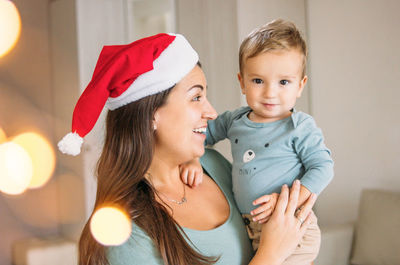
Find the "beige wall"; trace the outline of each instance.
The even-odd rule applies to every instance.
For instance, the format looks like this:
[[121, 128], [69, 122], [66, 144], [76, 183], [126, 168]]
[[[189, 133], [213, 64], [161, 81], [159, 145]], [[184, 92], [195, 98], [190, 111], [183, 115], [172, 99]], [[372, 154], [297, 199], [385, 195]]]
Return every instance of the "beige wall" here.
[[[53, 119], [50, 114], [53, 108], [51, 85], [51, 72], [49, 34], [48, 0], [29, 1], [17, 0], [13, 1], [20, 11], [22, 23], [22, 30], [20, 38], [15, 48], [7, 55], [0, 59], [0, 126], [6, 133], [10, 137], [29, 131], [33, 131], [41, 134], [53, 143]], [[8, 196], [0, 193], [0, 265], [11, 265], [11, 243], [22, 238], [37, 236], [53, 236], [58, 234], [58, 215], [57, 182], [53, 179], [46, 186], [39, 190], [31, 190], [22, 195], [16, 196]]]
[[[201, 61], [203, 70], [207, 79], [208, 88], [207, 93], [208, 98], [218, 113], [221, 113], [227, 110], [232, 110], [240, 106], [241, 102], [240, 93], [240, 88], [236, 78], [238, 70], [237, 53], [239, 45], [237, 23], [238, 25], [237, 9], [237, 5], [235, 1], [227, 0], [206, 0], [202, 1], [194, 0], [177, 0], [177, 31], [185, 35], [198, 53]], [[230, 148], [229, 142], [226, 140], [216, 144], [216, 149], [220, 151], [226, 158], [231, 159]]]
[[[58, 142], [71, 128], [71, 119], [74, 106], [80, 94], [79, 85], [79, 73], [77, 33], [76, 5], [75, 1], [65, 0], [57, 0], [49, 2], [50, 34], [51, 59], [52, 71], [52, 101], [54, 106], [52, 114], [54, 118], [54, 128], [55, 142]], [[84, 203], [84, 165], [82, 157], [73, 157], [63, 154], [56, 149], [57, 159], [57, 170], [54, 177], [57, 178], [58, 188], [57, 199], [58, 197], [59, 228], [60, 234], [71, 239], [78, 239], [84, 220], [85, 212]]]
[[237, 24], [236, 5], [235, 1], [227, 0], [206, 0], [202, 1], [194, 0], [177, 0], [177, 31], [185, 35], [198, 53], [207, 79], [208, 88], [207, 95], [210, 101], [219, 113], [236, 107], [240, 105], [239, 88], [236, 78], [237, 66], [238, 37]]
[[310, 66], [311, 75], [310, 82], [312, 93], [311, 102], [313, 115], [324, 131], [327, 144], [332, 150], [335, 163], [335, 179], [318, 199], [318, 212], [322, 223], [341, 223], [356, 219], [360, 192], [364, 188], [378, 188], [400, 190], [400, 120], [398, 114], [400, 110], [400, 88], [398, 79], [400, 71], [400, 31], [398, 27], [400, 20], [398, 13], [400, 9], [400, 2], [396, 0], [375, 0], [329, 1], [309, 0], [307, 5], [308, 31], [311, 55]]
[[22, 22], [22, 29], [20, 38], [15, 47], [7, 56], [0, 58], [0, 80], [11, 87], [20, 91], [28, 97], [33, 104], [48, 112], [52, 112], [51, 89], [51, 77], [49, 33], [48, 0], [29, 1], [19, 0], [13, 1], [19, 10]]

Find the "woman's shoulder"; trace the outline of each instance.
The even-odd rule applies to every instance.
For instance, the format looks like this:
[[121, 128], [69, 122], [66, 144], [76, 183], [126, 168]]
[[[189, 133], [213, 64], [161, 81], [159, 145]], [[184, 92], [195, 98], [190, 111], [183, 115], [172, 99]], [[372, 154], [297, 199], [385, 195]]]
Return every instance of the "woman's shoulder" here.
[[108, 247], [107, 252], [107, 257], [110, 265], [129, 265], [140, 264], [159, 265], [163, 264], [162, 259], [149, 236], [139, 227], [134, 223], [132, 225], [132, 232], [130, 237], [124, 244], [117, 246]]

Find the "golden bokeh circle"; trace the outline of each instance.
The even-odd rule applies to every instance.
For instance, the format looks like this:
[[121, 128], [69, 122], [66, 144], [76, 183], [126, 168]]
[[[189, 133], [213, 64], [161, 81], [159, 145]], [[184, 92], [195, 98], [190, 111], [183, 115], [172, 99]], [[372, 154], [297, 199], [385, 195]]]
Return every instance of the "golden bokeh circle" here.
[[29, 188], [37, 188], [41, 187], [47, 183], [53, 174], [54, 172], [56, 162], [55, 153], [53, 148], [51, 144], [42, 136], [36, 133], [31, 132], [27, 132], [13, 137], [12, 142], [16, 143], [23, 147], [27, 151], [31, 158], [33, 167], [33, 173]]
[[5, 142], [7, 141], [7, 137], [3, 129], [1, 127], [0, 130], [0, 144]]
[[110, 246], [120, 245], [124, 243], [129, 237], [131, 233], [131, 220], [124, 212], [117, 208], [113, 207], [102, 207], [95, 212], [92, 217], [90, 223], [90, 229], [93, 236], [99, 243], [103, 245]]
[[5, 55], [14, 47], [18, 40], [20, 35], [21, 29], [21, 19], [18, 10], [14, 4], [14, 3], [8, 0], [0, 0], [0, 57]]
[[22, 193], [28, 188], [33, 174], [33, 170], [32, 161], [27, 151], [22, 147], [15, 143], [11, 142], [6, 142], [0, 145], [0, 191], [7, 194], [13, 195], [17, 195]]

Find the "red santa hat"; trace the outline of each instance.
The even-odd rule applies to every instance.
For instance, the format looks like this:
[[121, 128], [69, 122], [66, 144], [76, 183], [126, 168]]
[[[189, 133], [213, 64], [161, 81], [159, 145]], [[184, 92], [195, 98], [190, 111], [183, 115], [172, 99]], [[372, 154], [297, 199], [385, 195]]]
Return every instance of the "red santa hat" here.
[[141, 39], [127, 45], [104, 46], [98, 59], [91, 81], [81, 95], [76, 105], [73, 113], [72, 130], [58, 144], [59, 150], [65, 154], [76, 155], [80, 153], [83, 137], [92, 130], [104, 106], [111, 110], [115, 109], [150, 95], [169, 89], [177, 83], [193, 69], [198, 61], [198, 55], [188, 42], [182, 35], [161, 33], [156, 35]]

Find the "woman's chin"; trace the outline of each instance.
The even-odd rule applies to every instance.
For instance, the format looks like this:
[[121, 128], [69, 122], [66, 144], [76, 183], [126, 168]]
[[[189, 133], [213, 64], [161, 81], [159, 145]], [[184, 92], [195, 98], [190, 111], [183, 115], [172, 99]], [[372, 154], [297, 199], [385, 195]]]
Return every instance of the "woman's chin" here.
[[200, 147], [199, 147], [194, 150], [193, 155], [196, 157], [194, 158], [198, 158], [202, 156], [205, 152], [205, 150], [204, 145]]
[[204, 144], [202, 145], [197, 147], [193, 152], [193, 158], [191, 159], [196, 159], [201, 157], [205, 152], [205, 149]]
[[201, 147], [201, 151], [199, 153], [199, 157], [203, 156], [205, 152], [205, 148], [204, 145]]

